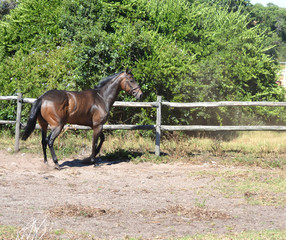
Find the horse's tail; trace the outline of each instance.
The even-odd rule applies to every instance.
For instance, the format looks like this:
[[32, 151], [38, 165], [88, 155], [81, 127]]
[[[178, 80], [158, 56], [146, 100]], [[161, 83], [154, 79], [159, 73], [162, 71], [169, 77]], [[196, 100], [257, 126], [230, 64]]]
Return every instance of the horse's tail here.
[[24, 130], [24, 132], [22, 136], [22, 140], [26, 140], [31, 134], [34, 130], [36, 125], [37, 118], [40, 113], [42, 101], [42, 98], [38, 98], [34, 103], [31, 109], [29, 118], [26, 126]]

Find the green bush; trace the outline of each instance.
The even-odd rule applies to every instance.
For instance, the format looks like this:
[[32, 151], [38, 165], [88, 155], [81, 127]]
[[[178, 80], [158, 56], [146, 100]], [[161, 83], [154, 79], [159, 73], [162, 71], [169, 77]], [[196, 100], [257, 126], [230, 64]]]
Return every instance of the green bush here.
[[[55, 88], [70, 90], [79, 90], [93, 87], [102, 78], [129, 67], [133, 69], [134, 76], [142, 87], [146, 101], [156, 101], [156, 95], [162, 95], [165, 101], [187, 102], [204, 101], [238, 100], [257, 101], [265, 100], [272, 101], [284, 101], [285, 91], [275, 83], [277, 79], [278, 65], [274, 58], [273, 34], [266, 28], [260, 25], [249, 25], [254, 15], [248, 13], [250, 5], [241, 0], [239, 4], [233, 1], [221, 1], [217, 3], [206, 1], [169, 0], [165, 1], [151, 0], [94, 0], [90, 1], [78, 0], [69, 1], [45, 0], [20, 0], [17, 7], [4, 16], [0, 22], [0, 95], [14, 95], [21, 91], [25, 97], [37, 97], [47, 90]], [[230, 108], [219, 109], [163, 110], [165, 123], [185, 123], [228, 124], [237, 122], [237, 110]], [[110, 122], [139, 123], [143, 124], [154, 123], [155, 109], [116, 108], [111, 115]], [[284, 121], [284, 109], [272, 110], [244, 108], [239, 116], [255, 116], [261, 120], [266, 114], [267, 121]], [[6, 103], [0, 103], [0, 117], [6, 119], [13, 115], [14, 108]], [[120, 93], [119, 100], [131, 101], [132, 97]]]

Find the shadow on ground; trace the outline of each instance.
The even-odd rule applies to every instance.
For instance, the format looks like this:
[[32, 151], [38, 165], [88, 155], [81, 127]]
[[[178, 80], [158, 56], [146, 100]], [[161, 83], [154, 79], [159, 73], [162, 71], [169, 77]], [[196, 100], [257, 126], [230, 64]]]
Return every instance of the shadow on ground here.
[[[138, 157], [140, 157], [144, 154], [141, 152], [136, 152], [120, 149], [117, 150], [111, 153], [107, 153], [106, 155], [102, 156], [96, 158], [97, 165], [109, 165], [118, 164], [124, 162], [128, 162]], [[91, 165], [92, 165], [90, 157], [89, 158], [79, 159], [75, 159], [70, 161], [66, 161], [60, 164], [61, 169], [62, 168], [69, 167], [85, 167]]]

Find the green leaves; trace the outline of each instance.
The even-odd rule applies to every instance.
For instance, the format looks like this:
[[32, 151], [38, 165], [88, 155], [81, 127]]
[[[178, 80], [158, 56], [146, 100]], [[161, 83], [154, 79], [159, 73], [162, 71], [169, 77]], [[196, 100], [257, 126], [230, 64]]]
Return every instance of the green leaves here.
[[5, 56], [11, 56], [18, 51], [22, 51], [27, 54], [33, 47], [41, 47], [46, 49], [52, 45], [54, 46], [57, 42], [57, 37], [59, 33], [58, 23], [60, 16], [60, 6], [59, 1], [54, 0], [50, 1], [46, 0], [41, 0], [37, 1], [31, 0], [22, 0], [20, 4], [7, 15], [5, 16], [4, 20], [0, 25], [0, 45], [4, 52]]
[[[60, 0], [21, 0], [16, 7], [0, 21], [0, 90], [2, 95], [10, 95], [20, 91], [26, 96], [37, 97], [47, 90], [54, 88], [77, 90], [92, 88], [101, 78], [130, 67], [143, 90], [146, 101], [156, 101], [156, 95], [162, 95], [164, 100], [181, 102], [200, 101], [241, 100], [282, 100], [284, 91], [275, 84], [278, 68], [273, 58], [275, 50], [271, 44], [273, 35], [267, 28], [256, 25], [249, 25], [254, 13], [247, 13], [250, 7], [248, 0], [236, 1], [227, 1], [149, 0]], [[207, 110], [178, 111], [174, 114], [164, 110], [169, 122], [177, 122], [192, 123], [193, 119], [223, 122], [226, 118], [230, 119], [225, 110], [218, 113]], [[113, 115], [113, 119], [127, 119], [131, 121], [152, 122], [153, 110], [130, 109], [126, 112], [118, 111]], [[132, 98], [122, 93], [118, 100], [129, 100]], [[253, 10], [262, 18], [263, 14], [259, 9]], [[140, 113], [143, 120], [138, 120]], [[282, 12], [278, 19], [282, 19]]]

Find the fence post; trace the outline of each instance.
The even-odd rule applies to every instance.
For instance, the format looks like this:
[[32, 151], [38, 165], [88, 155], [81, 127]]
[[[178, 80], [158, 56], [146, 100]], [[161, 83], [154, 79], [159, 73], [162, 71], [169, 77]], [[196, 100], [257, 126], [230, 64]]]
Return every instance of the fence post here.
[[156, 125], [156, 132], [155, 149], [155, 154], [156, 156], [160, 156], [160, 145], [161, 129], [161, 114], [162, 102], [162, 98], [161, 96], [157, 96], [157, 104], [158, 104], [157, 108]]
[[21, 121], [22, 102], [22, 93], [18, 93], [17, 102], [17, 114], [16, 119], [15, 136], [15, 152], [18, 152], [19, 150], [20, 137]]

